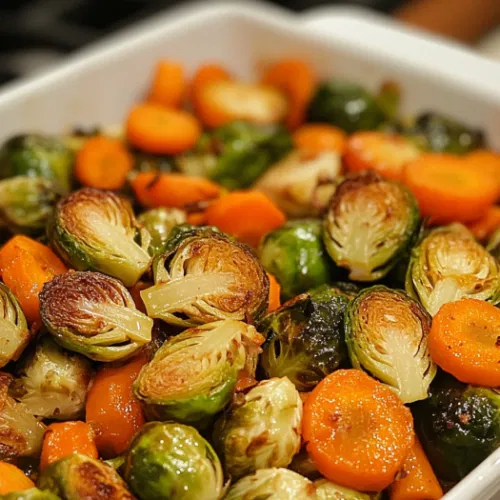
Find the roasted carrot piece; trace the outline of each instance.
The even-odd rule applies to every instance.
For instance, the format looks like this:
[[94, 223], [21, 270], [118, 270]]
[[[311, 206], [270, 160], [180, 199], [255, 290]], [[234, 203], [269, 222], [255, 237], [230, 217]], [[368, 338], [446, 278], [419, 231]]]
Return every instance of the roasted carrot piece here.
[[194, 225], [202, 225], [206, 224], [206, 217], [205, 212], [194, 212], [196, 213], [188, 214], [187, 216], [187, 220], [185, 221], [189, 224]]
[[253, 247], [257, 247], [262, 237], [270, 231], [279, 227], [285, 223], [286, 219], [282, 211], [268, 198], [263, 193], [256, 191], [240, 191], [230, 193], [214, 201], [206, 210], [206, 220], [208, 225], [214, 225], [224, 232], [233, 236]]
[[496, 387], [500, 386], [500, 309], [484, 301], [470, 298], [444, 304], [433, 319], [430, 333], [428, 339], [428, 345], [431, 358], [444, 370], [463, 382], [476, 385]]
[[346, 133], [342, 130], [331, 125], [316, 123], [312, 123], [303, 125], [294, 132], [293, 137], [293, 141], [296, 148], [307, 155], [315, 155], [327, 151], [333, 151], [342, 154], [345, 148], [347, 137]]
[[178, 154], [194, 146], [201, 133], [201, 128], [195, 117], [185, 111], [166, 108], [155, 103], [143, 103], [135, 106], [129, 113], [126, 124], [126, 135], [130, 144], [146, 152], [157, 154]]
[[49, 281], [56, 275], [68, 272], [66, 267], [50, 248], [26, 236], [18, 235], [10, 239], [0, 250], [0, 269], [4, 283], [9, 287], [18, 300], [24, 313], [34, 329], [38, 329], [41, 325], [40, 310], [38, 295], [44, 284]]
[[23, 471], [14, 465], [6, 462], [0, 461], [0, 495], [5, 495], [9, 493], [21, 491], [35, 487], [33, 481], [26, 476]]
[[80, 453], [93, 458], [98, 458], [98, 452], [94, 440], [94, 433], [91, 427], [87, 423], [80, 421], [66, 421], [68, 422], [54, 423], [49, 425], [45, 433], [42, 445], [42, 449], [40, 459], [40, 470], [42, 470], [52, 463], [64, 457], [73, 453]]
[[208, 83], [219, 81], [224, 81], [231, 80], [231, 77], [228, 71], [226, 71], [220, 64], [209, 63], [199, 67], [194, 76], [191, 83], [191, 95], [192, 99], [196, 100], [196, 97], [201, 88]]
[[500, 227], [500, 207], [495, 205], [487, 209], [483, 216], [479, 219], [468, 224], [468, 227], [478, 240], [485, 241], [496, 229]]
[[166, 60], [162, 60], [157, 63], [150, 92], [148, 97], [148, 101], [165, 107], [174, 108], [179, 108], [181, 105], [186, 93], [186, 82], [182, 65], [174, 61]]
[[267, 273], [270, 282], [269, 299], [268, 312], [271, 312], [279, 308], [281, 304], [280, 299], [281, 288], [280, 285], [273, 274]]
[[390, 500], [439, 500], [443, 495], [443, 491], [439, 483], [420, 443], [416, 437], [412, 448], [404, 463], [403, 468], [399, 475], [401, 478], [396, 480], [390, 487]]
[[475, 150], [467, 155], [467, 161], [474, 169], [480, 172], [485, 172], [496, 180], [499, 191], [499, 197], [500, 195], [500, 153], [489, 150]]
[[390, 388], [373, 379], [360, 370], [338, 370], [329, 375], [314, 388], [304, 404], [303, 438], [307, 444], [307, 451], [318, 469], [327, 479], [342, 485], [362, 491], [379, 491], [389, 486], [402, 466], [414, 443], [413, 421], [410, 411]]

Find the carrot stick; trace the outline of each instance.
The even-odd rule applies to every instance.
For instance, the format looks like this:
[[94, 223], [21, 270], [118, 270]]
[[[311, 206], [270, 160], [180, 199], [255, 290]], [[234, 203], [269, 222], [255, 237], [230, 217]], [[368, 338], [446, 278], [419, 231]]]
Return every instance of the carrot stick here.
[[141, 426], [146, 422], [139, 402], [133, 394], [132, 386], [140, 370], [147, 360], [145, 356], [141, 355], [119, 367], [104, 367], [100, 369], [95, 378], [87, 397], [86, 406], [86, 420], [95, 432], [95, 441], [100, 454], [108, 459], [125, 452], [132, 438]]
[[33, 481], [26, 476], [23, 471], [14, 465], [6, 462], [0, 461], [0, 495], [5, 495], [9, 493], [21, 491], [35, 487]]
[[276, 279], [271, 273], [267, 273], [270, 282], [269, 299], [268, 312], [271, 312], [279, 308], [281, 304], [280, 299], [281, 288], [280, 285]]
[[329, 375], [315, 387], [305, 402], [303, 424], [303, 437], [307, 444], [307, 451], [319, 471], [328, 479], [339, 484], [361, 491], [379, 491], [389, 486], [402, 466], [414, 442], [413, 421], [410, 411], [391, 389], [359, 370], [338, 370]]
[[4, 283], [8, 286], [17, 298], [26, 317], [32, 324], [32, 329], [37, 329], [41, 326], [40, 309], [38, 296], [44, 284], [49, 281], [56, 275], [68, 272], [66, 267], [50, 248], [34, 240], [22, 235], [17, 235], [10, 239], [0, 250], [0, 269]]
[[49, 425], [45, 433], [42, 445], [42, 449], [40, 459], [40, 470], [45, 469], [48, 465], [73, 453], [80, 453], [93, 458], [98, 458], [98, 452], [94, 440], [94, 433], [91, 427], [87, 423], [79, 421], [66, 421], [68, 422], [54, 423]]
[[487, 210], [481, 218], [468, 224], [468, 227], [478, 240], [483, 241], [487, 240], [496, 229], [500, 227], [500, 207], [495, 205], [487, 209]]
[[133, 190], [137, 199], [143, 206], [152, 208], [161, 207], [176, 207], [181, 208], [189, 204], [213, 199], [218, 197], [221, 190], [218, 185], [202, 177], [186, 176], [182, 174], [174, 173], [165, 173], [143, 172], [138, 174], [132, 179], [131, 183]]
[[400, 473], [401, 478], [396, 480], [390, 487], [390, 500], [439, 500], [443, 495], [443, 491], [439, 483], [420, 443], [415, 437], [415, 443], [404, 463], [402, 471]]
[[202, 132], [197, 120], [191, 115], [184, 111], [165, 108], [157, 104], [152, 103], [138, 104], [130, 111], [126, 124], [126, 135], [129, 142], [137, 148], [150, 153], [159, 154], [178, 154], [194, 146]]
[[293, 140], [296, 148], [307, 155], [313, 156], [326, 151], [333, 151], [342, 154], [345, 148], [347, 137], [346, 133], [342, 130], [336, 127], [326, 124], [312, 123], [314, 124], [305, 124], [296, 130], [293, 135]]
[[470, 384], [495, 387], [500, 386], [500, 309], [484, 301], [469, 298], [445, 304], [440, 309], [433, 319], [428, 339], [428, 345], [431, 358], [445, 371], [451, 374], [461, 381]]
[[162, 60], [158, 62], [156, 67], [152, 85], [147, 101], [169, 108], [179, 108], [186, 93], [186, 82], [184, 76], [184, 71], [182, 65], [173, 61]]
[[256, 191], [240, 191], [228, 194], [214, 201], [206, 210], [206, 216], [207, 224], [216, 226], [222, 231], [233, 236], [253, 247], [257, 247], [262, 237], [270, 231], [279, 227], [285, 223], [286, 219], [282, 211], [268, 198], [263, 193]]

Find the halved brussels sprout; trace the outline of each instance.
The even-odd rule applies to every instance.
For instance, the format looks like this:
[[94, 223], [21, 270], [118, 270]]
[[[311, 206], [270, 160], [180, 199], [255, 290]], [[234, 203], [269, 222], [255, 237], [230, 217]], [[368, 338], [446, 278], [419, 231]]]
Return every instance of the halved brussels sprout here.
[[12, 380], [12, 375], [0, 371], [0, 460], [11, 458], [37, 455], [40, 451], [45, 428], [43, 424], [33, 416], [23, 404], [17, 402], [8, 394], [9, 386]]
[[43, 491], [37, 488], [32, 488], [22, 491], [14, 492], [2, 495], [0, 495], [0, 500], [61, 500], [60, 497], [48, 491]]
[[37, 486], [43, 490], [47, 490], [59, 496], [65, 500], [84, 500], [104, 498], [111, 500], [134, 500], [134, 496], [129, 491], [126, 484], [117, 472], [111, 467], [103, 462], [78, 453], [73, 453], [51, 464], [41, 471]]
[[93, 360], [107, 362], [129, 357], [151, 340], [153, 321], [137, 309], [129, 292], [118, 280], [100, 273], [90, 272], [72, 272], [56, 276], [49, 282], [45, 284], [40, 295], [40, 310], [43, 322], [53, 337], [62, 347], [82, 354]]
[[348, 359], [344, 336], [344, 313], [350, 298], [338, 289], [326, 285], [306, 294], [302, 294], [287, 302], [277, 310], [266, 315], [258, 326], [260, 332], [267, 337], [260, 360], [260, 365], [267, 377], [288, 377], [299, 391], [310, 391], [327, 375], [346, 363]]
[[301, 439], [302, 401], [297, 390], [287, 377], [264, 380], [245, 394], [239, 394], [231, 406], [217, 421], [214, 428], [214, 445], [223, 459], [226, 474], [232, 478], [237, 479], [261, 469], [272, 467], [287, 467], [300, 449]]
[[281, 296], [284, 301], [313, 288], [331, 282], [336, 270], [325, 248], [322, 237], [323, 229], [321, 221], [312, 219], [290, 221], [281, 227], [270, 232], [262, 238], [258, 253], [261, 263], [277, 280], [281, 287]]
[[500, 265], [492, 255], [476, 241], [472, 233], [462, 225], [456, 223], [445, 227], [441, 227], [431, 230], [418, 246], [413, 249], [406, 280], [406, 290], [412, 295], [417, 298], [432, 316], [436, 314], [442, 305], [465, 297], [469, 297], [487, 301], [496, 304], [500, 301]]
[[239, 372], [249, 364], [250, 372], [255, 364], [257, 355], [261, 351], [258, 347], [263, 339], [257, 332], [254, 327], [238, 321], [226, 320], [189, 329], [165, 342], [153, 357], [152, 361], [143, 367], [134, 385], [136, 397], [144, 403], [146, 412], [150, 419], [174, 420], [195, 425], [203, 425], [223, 409], [232, 399]]
[[17, 176], [42, 177], [56, 182], [63, 192], [69, 192], [71, 188], [72, 172], [74, 157], [73, 153], [65, 144], [55, 137], [45, 136], [37, 134], [27, 134], [13, 137], [6, 141], [0, 149], [0, 178], [3, 179]]
[[340, 180], [341, 163], [340, 156], [334, 152], [325, 152], [312, 157], [303, 156], [299, 151], [294, 151], [274, 165], [259, 179], [254, 188], [265, 193], [272, 200], [288, 215], [292, 217], [303, 217], [320, 215], [324, 211]]
[[325, 479], [320, 479], [314, 482], [315, 485], [317, 500], [377, 500], [381, 498], [381, 494], [379, 493], [370, 494], [366, 493], [362, 493], [336, 484]]
[[127, 456], [124, 472], [125, 479], [140, 500], [219, 500], [223, 494], [224, 486], [223, 474], [219, 459], [210, 445], [194, 428], [180, 424], [151, 422], [143, 426], [131, 443]]
[[168, 323], [181, 326], [193, 326], [223, 319], [244, 320], [250, 317], [257, 321], [266, 309], [268, 304], [269, 280], [261, 264], [249, 248], [209, 229], [201, 229], [197, 231], [183, 233], [175, 249], [156, 258], [153, 264], [155, 285], [140, 292], [149, 317], [162, 319]]
[[23, 360], [18, 372], [19, 378], [15, 381], [11, 392], [18, 401], [22, 402], [29, 411], [36, 416], [60, 420], [76, 420], [84, 411], [86, 395], [92, 374], [91, 364], [86, 358], [62, 349], [50, 336], [45, 335], [36, 345], [33, 351]]
[[372, 172], [365, 172], [350, 177], [343, 181], [337, 189], [331, 201], [325, 220], [324, 240], [328, 252], [336, 264], [349, 270], [349, 278], [358, 281], [375, 281], [385, 276], [403, 254], [419, 226], [420, 218], [416, 200], [406, 188], [397, 182], [384, 179]]
[[24, 314], [16, 298], [4, 283], [0, 283], [0, 369], [12, 360], [16, 361], [28, 344], [31, 336]]
[[393, 388], [403, 402], [409, 403], [427, 398], [430, 384], [436, 374], [437, 369], [430, 356], [427, 343], [427, 336], [431, 326], [431, 318], [423, 308], [403, 291], [393, 290], [383, 286], [376, 286], [362, 290], [347, 308], [345, 323], [346, 340], [352, 364], [356, 368], [365, 370], [373, 376]]
[[72, 193], [58, 203], [49, 230], [51, 241], [64, 259], [73, 267], [79, 270], [90, 270], [99, 271], [119, 279], [127, 286], [134, 285], [149, 267], [151, 258], [147, 250], [150, 240], [150, 235], [136, 220], [129, 202], [116, 194], [91, 188], [83, 188]]
[[282, 468], [268, 468], [258, 470], [254, 474], [244, 477], [234, 484], [229, 490], [225, 500], [260, 500], [264, 499], [269, 500], [317, 500], [316, 489], [313, 483], [304, 477], [290, 470]]
[[292, 140], [290, 134], [284, 127], [277, 125], [262, 125], [239, 121], [236, 121], [203, 134], [194, 150], [177, 158], [177, 166], [184, 174], [191, 175], [209, 177], [228, 189], [239, 189], [251, 186], [268, 167], [278, 160], [292, 148]]

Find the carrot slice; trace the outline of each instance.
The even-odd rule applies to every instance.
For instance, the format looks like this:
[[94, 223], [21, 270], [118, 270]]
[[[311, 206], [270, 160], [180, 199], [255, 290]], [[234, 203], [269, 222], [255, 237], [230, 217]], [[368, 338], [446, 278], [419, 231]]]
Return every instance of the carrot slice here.
[[187, 176], [175, 173], [165, 173], [143, 172], [136, 175], [131, 182], [133, 190], [137, 199], [143, 206], [152, 208], [161, 207], [176, 207], [181, 208], [189, 204], [214, 199], [220, 195], [221, 188], [216, 184], [202, 177]]
[[186, 91], [186, 84], [183, 67], [177, 62], [164, 60], [157, 63], [151, 89], [149, 94], [148, 101], [165, 107], [174, 108], [180, 107]]
[[4, 283], [9, 287], [18, 300], [27, 319], [31, 323], [33, 329], [37, 329], [41, 326], [40, 307], [38, 296], [44, 284], [57, 275], [68, 271], [66, 267], [50, 248], [32, 239], [22, 235], [17, 235], [10, 239], [0, 250], [0, 269]]
[[205, 225], [206, 223], [206, 217], [205, 212], [194, 212], [196, 213], [189, 214], [188, 213], [186, 222], [189, 224], [198, 226], [201, 225]]
[[421, 153], [417, 146], [408, 139], [402, 136], [385, 134], [381, 132], [364, 131], [353, 134], [347, 142], [344, 159], [347, 169], [353, 171], [373, 170], [385, 177], [399, 180], [402, 176], [404, 166], [419, 157]]
[[285, 59], [270, 65], [266, 70], [262, 79], [263, 84], [274, 86], [283, 91], [287, 96], [289, 100], [289, 110], [285, 122], [288, 128], [292, 130], [296, 128], [305, 121], [305, 112], [315, 90], [316, 76], [309, 64], [302, 60], [298, 59]]
[[443, 491], [439, 483], [420, 443], [415, 437], [415, 443], [404, 463], [402, 471], [400, 473], [401, 478], [396, 480], [391, 486], [390, 491], [390, 500], [439, 500], [443, 495]]
[[336, 127], [326, 124], [312, 123], [314, 124], [305, 124], [296, 130], [293, 135], [293, 140], [296, 148], [307, 155], [315, 155], [327, 151], [333, 151], [342, 154], [345, 148], [347, 137], [346, 133], [342, 130]]
[[467, 161], [474, 169], [481, 172], [485, 172], [496, 180], [499, 191], [499, 197], [500, 195], [500, 154], [496, 152], [488, 150], [475, 150], [467, 155]]
[[86, 406], [86, 420], [95, 432], [95, 442], [101, 455], [107, 458], [112, 458], [126, 451], [132, 438], [141, 426], [146, 422], [139, 402], [134, 396], [132, 386], [140, 370], [147, 360], [145, 356], [142, 355], [119, 367], [104, 367], [100, 369], [95, 378], [87, 397]]
[[500, 386], [500, 309], [484, 301], [469, 298], [454, 302], [444, 304], [433, 318], [431, 330], [428, 339], [428, 345], [431, 358], [445, 371], [451, 374], [461, 381], [466, 383], [483, 386]]
[[125, 185], [128, 173], [133, 167], [133, 159], [120, 140], [102, 136], [97, 136], [86, 140], [82, 148], [77, 154], [75, 168], [75, 176], [81, 184], [99, 189], [103, 189], [116, 190], [120, 189]]
[[487, 209], [487, 210], [481, 218], [469, 224], [468, 223], [468, 227], [478, 240], [485, 241], [494, 231], [500, 227], [500, 206], [493, 206]]
[[221, 66], [217, 64], [205, 64], [198, 68], [197, 72], [195, 74], [191, 83], [191, 98], [195, 101], [199, 93], [202, 88], [206, 84], [218, 81], [226, 81], [231, 80], [230, 74]]
[[387, 487], [401, 468], [414, 442], [413, 421], [410, 411], [391, 389], [359, 370], [337, 370], [320, 382], [313, 390], [304, 404], [303, 437], [307, 444], [307, 451], [319, 471], [328, 479], [339, 484], [362, 491], [379, 491]]
[[435, 222], [446, 223], [454, 221], [469, 222], [481, 217], [497, 198], [497, 186], [495, 180], [489, 175], [475, 170], [461, 157], [443, 154], [426, 154], [406, 166], [403, 171], [403, 182], [406, 183], [417, 199], [423, 216], [432, 216]]
[[9, 493], [21, 491], [35, 487], [33, 481], [26, 476], [23, 471], [14, 465], [6, 462], [0, 461], [0, 495], [5, 495]]
[[240, 191], [228, 194], [213, 202], [206, 210], [206, 220], [208, 225], [214, 225], [224, 232], [233, 236], [253, 247], [257, 247], [262, 237], [270, 231], [279, 227], [285, 223], [286, 219], [282, 211], [268, 198], [263, 193], [256, 191]]
[[129, 113], [126, 124], [126, 135], [129, 142], [134, 146], [144, 151], [157, 154], [178, 154], [194, 146], [202, 132], [197, 120], [190, 114], [184, 111], [165, 108], [157, 104], [150, 103], [136, 105]]
[[268, 312], [271, 312], [279, 308], [281, 304], [280, 299], [281, 289], [280, 285], [276, 279], [271, 273], [267, 273], [269, 280], [270, 284], [269, 295], [269, 299]]
[[40, 470], [45, 469], [48, 465], [73, 453], [80, 453], [93, 458], [98, 458], [98, 452], [94, 440], [94, 433], [91, 427], [87, 423], [79, 421], [66, 421], [68, 422], [54, 423], [49, 425], [45, 433], [42, 445], [42, 449], [40, 459]]

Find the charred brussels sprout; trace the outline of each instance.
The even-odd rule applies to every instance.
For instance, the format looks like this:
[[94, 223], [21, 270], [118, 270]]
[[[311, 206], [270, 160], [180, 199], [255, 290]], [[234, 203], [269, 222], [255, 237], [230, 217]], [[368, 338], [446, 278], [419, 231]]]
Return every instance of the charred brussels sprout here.
[[56, 182], [62, 191], [69, 192], [71, 188], [72, 170], [74, 158], [72, 151], [56, 138], [34, 134], [14, 136], [4, 143], [0, 150], [0, 178], [4, 179], [17, 176], [42, 177]]
[[418, 299], [431, 315], [435, 315], [443, 304], [458, 300], [465, 297], [474, 298], [497, 304], [500, 299], [500, 265], [492, 255], [482, 246], [475, 239], [471, 232], [459, 223], [434, 229], [413, 249], [406, 277], [406, 290], [412, 295]]
[[297, 390], [287, 377], [264, 380], [245, 394], [241, 394], [234, 400], [232, 405], [217, 421], [214, 430], [214, 444], [223, 459], [226, 474], [236, 480], [259, 469], [271, 467], [285, 467], [290, 464], [294, 456], [300, 449], [302, 413], [302, 401]]
[[177, 166], [182, 172], [188, 175], [203, 176], [208, 177], [229, 189], [239, 189], [251, 186], [266, 169], [289, 151], [292, 147], [292, 140], [288, 131], [280, 125], [262, 125], [239, 121], [222, 126], [204, 134], [193, 151], [178, 158]]
[[40, 295], [40, 309], [43, 322], [53, 337], [62, 347], [82, 354], [96, 361], [113, 361], [130, 356], [151, 340], [153, 321], [135, 308], [134, 302], [129, 292], [118, 280], [99, 273], [89, 272], [73, 272], [56, 276], [49, 282], [45, 284]]
[[420, 218], [416, 201], [411, 193], [399, 183], [383, 179], [375, 173], [367, 172], [347, 178], [337, 189], [331, 201], [325, 218], [324, 241], [328, 252], [336, 264], [349, 270], [349, 278], [358, 281], [375, 281], [385, 276], [405, 252], [419, 226]]
[[332, 287], [324, 286], [309, 293], [300, 295], [286, 303], [280, 308], [264, 317], [258, 328], [267, 338], [260, 361], [261, 366], [268, 377], [278, 377], [287, 376], [299, 391], [308, 391], [313, 389], [324, 377], [344, 364], [347, 359], [347, 352], [344, 340], [344, 312], [350, 299], [341, 291]]
[[37, 488], [32, 488], [22, 491], [14, 492], [2, 495], [0, 495], [0, 500], [61, 500], [60, 497], [48, 491], [43, 491]]
[[151, 422], [145, 425], [134, 438], [128, 452], [124, 472], [125, 479], [140, 500], [193, 500], [217, 500], [222, 497], [224, 487], [222, 469], [219, 459], [210, 445], [194, 428], [180, 424]]
[[284, 301], [310, 289], [330, 282], [335, 274], [335, 268], [327, 253], [322, 239], [323, 229], [321, 221], [312, 219], [289, 221], [283, 226], [269, 233], [262, 239], [259, 249], [259, 258], [265, 268], [276, 277], [281, 287], [281, 296]]
[[64, 500], [82, 500], [104, 498], [111, 500], [134, 500], [134, 496], [129, 492], [125, 483], [116, 471], [111, 467], [100, 461], [78, 453], [73, 453], [51, 464], [41, 472], [38, 482], [38, 487], [51, 492], [59, 496]]
[[150, 265], [150, 257], [147, 250], [150, 240], [150, 234], [136, 220], [129, 202], [116, 194], [91, 188], [84, 188], [72, 193], [58, 203], [48, 231], [52, 242], [63, 258], [73, 267], [79, 270], [90, 270], [99, 271], [120, 279], [127, 287], [135, 284]]
[[376, 378], [393, 388], [403, 402], [409, 403], [427, 398], [430, 384], [436, 374], [437, 369], [430, 356], [427, 344], [427, 338], [431, 323], [431, 318], [418, 302], [412, 299], [403, 291], [392, 290], [383, 286], [375, 286], [362, 291], [347, 308], [345, 324], [346, 340], [352, 364], [356, 368], [364, 369]]
[[232, 399], [239, 372], [249, 365], [250, 371], [254, 365], [262, 338], [253, 327], [238, 321], [228, 320], [207, 324], [197, 328], [192, 328], [168, 340], [156, 353], [151, 362], [143, 367], [134, 385], [136, 397], [144, 403], [146, 412], [150, 419], [173, 420], [191, 424], [203, 425], [224, 408]]
[[269, 280], [262, 266], [249, 248], [207, 228], [194, 231], [187, 231], [179, 235], [175, 249], [156, 258], [153, 267], [155, 285], [140, 293], [150, 317], [162, 319], [168, 323], [181, 326], [193, 326], [223, 319], [243, 320], [249, 317], [257, 321], [268, 307]]
[[381, 498], [381, 494], [377, 493], [373, 494], [363, 493], [333, 483], [325, 479], [320, 479], [314, 482], [314, 485], [316, 489], [316, 494], [317, 500], [377, 500]]

